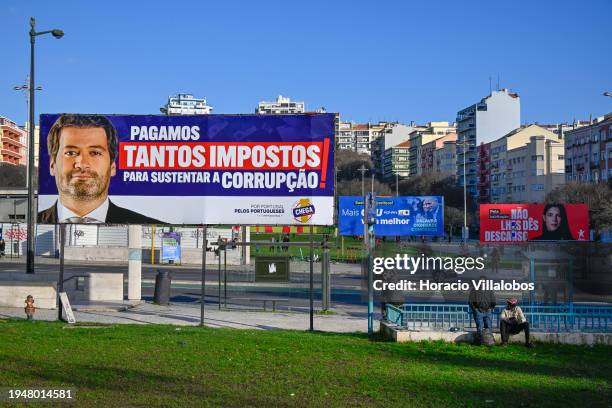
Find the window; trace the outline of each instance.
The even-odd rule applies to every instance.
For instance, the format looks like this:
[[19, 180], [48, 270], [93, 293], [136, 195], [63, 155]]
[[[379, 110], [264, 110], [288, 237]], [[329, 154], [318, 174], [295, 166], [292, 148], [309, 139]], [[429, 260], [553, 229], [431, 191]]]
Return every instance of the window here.
[[558, 160], [564, 160], [564, 155], [558, 155]]
[[543, 191], [544, 189], [544, 185], [542, 184], [532, 184], [532, 191]]
[[544, 156], [542, 155], [532, 155], [532, 161], [542, 161], [544, 160]]

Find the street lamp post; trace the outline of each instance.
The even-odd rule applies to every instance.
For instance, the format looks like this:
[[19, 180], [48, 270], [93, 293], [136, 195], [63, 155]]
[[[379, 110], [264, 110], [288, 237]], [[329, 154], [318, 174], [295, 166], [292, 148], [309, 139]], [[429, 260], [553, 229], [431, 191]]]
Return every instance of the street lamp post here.
[[[19, 86], [14, 86], [14, 90], [18, 91], [22, 91], [24, 93], [26, 100], [28, 114], [29, 112], [30, 102], [29, 91], [30, 87], [29, 82], [29, 76], [28, 78], [27, 76], [26, 81], [23, 85]], [[42, 86], [36, 86], [35, 91], [39, 91], [42, 90]], [[30, 124], [28, 120], [28, 125], [26, 128], [27, 132], [29, 130]]]
[[36, 90], [34, 73], [35, 59], [35, 37], [40, 35], [51, 34], [57, 39], [63, 38], [64, 33], [62, 30], [56, 29], [38, 32], [35, 31], [35, 19], [31, 16], [30, 23], [31, 28], [29, 32], [31, 49], [30, 59], [29, 96], [29, 124], [28, 129], [29, 133], [28, 150], [28, 198], [27, 209], [28, 213], [27, 226], [27, 250], [26, 273], [30, 274], [34, 274], [34, 257], [35, 227], [34, 188], [33, 184], [34, 166], [34, 134], [35, 126], [34, 122], [35, 118], [35, 90]]
[[462, 143], [459, 144], [462, 146], [463, 152], [462, 150], [463, 156], [463, 189], [464, 195], [464, 224], [462, 234], [462, 238], [464, 242], [467, 241], [469, 234], [467, 224], [467, 193], [466, 170], [466, 146], [469, 147], [470, 145], [468, 141], [465, 138]]

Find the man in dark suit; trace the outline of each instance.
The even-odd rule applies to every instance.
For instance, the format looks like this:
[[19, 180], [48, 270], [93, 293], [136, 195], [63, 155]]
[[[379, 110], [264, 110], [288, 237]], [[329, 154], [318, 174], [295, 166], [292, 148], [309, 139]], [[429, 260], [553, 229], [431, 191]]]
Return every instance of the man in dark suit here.
[[121, 224], [162, 224], [163, 222], [115, 205], [108, 198], [110, 178], [116, 174], [117, 140], [116, 129], [106, 117], [98, 115], [78, 115], [64, 114], [52, 125], [47, 138], [47, 143], [50, 161], [50, 172], [55, 178], [59, 196], [59, 200], [51, 207], [38, 213], [38, 223], [98, 223]]

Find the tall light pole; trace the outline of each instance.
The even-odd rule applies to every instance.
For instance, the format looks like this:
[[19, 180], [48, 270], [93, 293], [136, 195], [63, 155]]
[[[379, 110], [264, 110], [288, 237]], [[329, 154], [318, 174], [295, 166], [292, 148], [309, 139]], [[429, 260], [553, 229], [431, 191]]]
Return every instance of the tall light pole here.
[[467, 198], [466, 165], [466, 146], [469, 147], [470, 145], [465, 136], [463, 142], [457, 144], [462, 145], [463, 161], [463, 179], [464, 201], [464, 224], [462, 234], [463, 241], [467, 241], [469, 234], [467, 224]]
[[26, 273], [33, 274], [34, 270], [35, 215], [36, 211], [34, 207], [34, 187], [33, 183], [34, 167], [34, 158], [35, 102], [35, 72], [34, 68], [35, 64], [35, 40], [36, 36], [47, 34], [51, 34], [57, 39], [63, 38], [64, 33], [62, 30], [56, 29], [38, 32], [35, 31], [35, 20], [32, 16], [30, 19], [30, 30], [29, 32], [31, 48], [30, 59], [29, 96], [29, 120], [28, 167], [28, 198], [27, 209], [28, 213], [27, 226], [27, 252]]
[[[24, 94], [26, 99], [27, 109], [28, 115], [29, 113], [30, 102], [29, 91], [30, 87], [29, 82], [29, 77], [28, 75], [24, 84], [20, 86], [14, 86], [14, 90], [18, 91], [22, 91]], [[39, 91], [42, 90], [42, 86], [36, 86], [35, 91]], [[29, 120], [26, 129], [27, 130], [29, 129], [30, 125]]]
[[396, 179], [396, 197], [400, 196], [399, 195], [399, 173], [397, 172], [395, 173]]

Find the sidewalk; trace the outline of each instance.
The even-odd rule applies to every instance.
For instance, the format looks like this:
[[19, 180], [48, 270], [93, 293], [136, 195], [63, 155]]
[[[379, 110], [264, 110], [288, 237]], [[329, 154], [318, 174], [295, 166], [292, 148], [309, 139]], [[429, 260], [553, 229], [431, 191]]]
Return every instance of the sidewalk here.
[[[173, 304], [166, 306], [161, 306], [150, 303], [142, 303], [123, 311], [113, 311], [111, 307], [85, 311], [74, 310], [76, 322], [84, 322], [115, 324], [164, 324], [189, 326], [200, 325], [200, 304], [189, 305]], [[205, 326], [216, 328], [220, 327], [237, 329], [286, 330], [309, 330], [309, 313], [284, 311], [278, 312], [269, 312], [238, 310], [219, 310], [216, 305], [207, 304], [205, 311]], [[339, 313], [331, 315], [314, 315], [314, 329], [318, 331], [331, 332], [367, 332], [367, 319], [364, 313]], [[24, 308], [11, 308], [1, 307], [0, 312], [0, 318], [6, 318], [25, 319]], [[53, 321], [57, 319], [57, 310], [39, 309], [35, 315], [35, 320], [42, 320]], [[378, 321], [375, 321], [375, 330], [378, 330]]]

